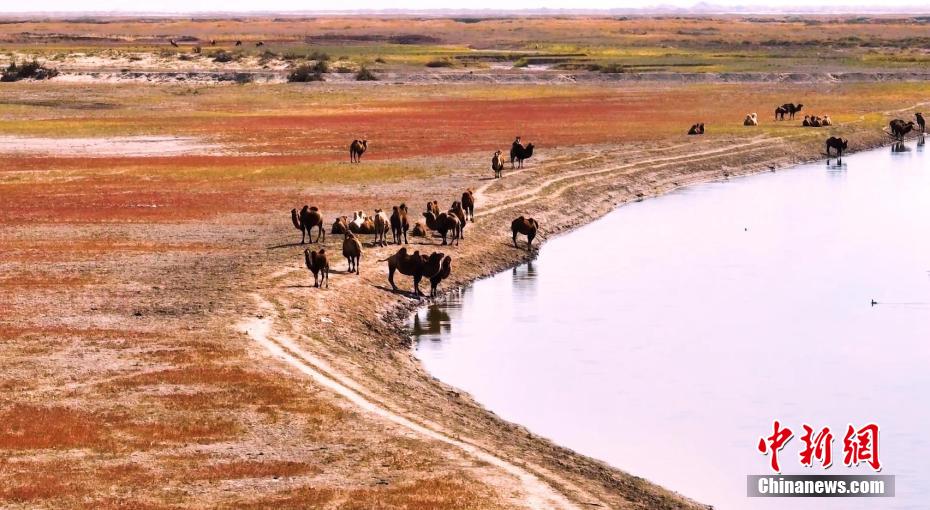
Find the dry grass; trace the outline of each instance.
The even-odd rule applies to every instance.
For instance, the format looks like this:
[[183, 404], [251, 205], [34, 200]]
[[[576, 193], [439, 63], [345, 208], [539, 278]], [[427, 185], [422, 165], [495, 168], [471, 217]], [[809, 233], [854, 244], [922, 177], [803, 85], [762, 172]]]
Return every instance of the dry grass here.
[[105, 422], [98, 416], [66, 407], [44, 407], [21, 404], [15, 404], [0, 411], [0, 449], [21, 450], [60, 448], [86, 448], [98, 445], [103, 437], [101, 432], [105, 427]]

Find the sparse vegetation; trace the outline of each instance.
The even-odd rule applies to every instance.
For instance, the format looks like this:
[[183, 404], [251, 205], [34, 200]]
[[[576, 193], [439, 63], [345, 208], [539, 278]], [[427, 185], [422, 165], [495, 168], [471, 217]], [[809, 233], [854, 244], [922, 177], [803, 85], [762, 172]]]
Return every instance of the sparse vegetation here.
[[370, 70], [366, 67], [362, 66], [356, 74], [355, 77], [356, 81], [378, 81], [378, 77]]
[[295, 70], [288, 74], [287, 79], [288, 82], [313, 82], [324, 81], [323, 73], [317, 65], [309, 65], [305, 64], [296, 68]]
[[20, 64], [18, 64], [13, 60], [0, 76], [0, 82], [13, 82], [26, 79], [41, 80], [45, 80], [53, 78], [59, 74], [56, 68], [48, 68], [34, 60]]
[[222, 50], [217, 52], [213, 56], [213, 61], [219, 63], [227, 63], [236, 60], [235, 56], [228, 52]]

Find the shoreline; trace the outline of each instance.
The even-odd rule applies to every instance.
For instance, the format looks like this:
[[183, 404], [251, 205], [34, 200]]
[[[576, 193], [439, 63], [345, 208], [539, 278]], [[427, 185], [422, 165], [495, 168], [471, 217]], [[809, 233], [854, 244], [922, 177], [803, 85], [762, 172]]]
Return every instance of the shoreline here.
[[[357, 332], [363, 332], [372, 342], [364, 356], [347, 356], [318, 343], [323, 352], [314, 353], [327, 358], [333, 372], [352, 381], [389, 409], [397, 409], [423, 426], [449, 431], [464, 442], [503, 458], [515, 458], [533, 474], [578, 505], [594, 499], [605, 502], [608, 507], [631, 505], [646, 508], [707, 508], [674, 492], [674, 488], [665, 489], [592, 458], [581, 455], [534, 434], [520, 425], [503, 420], [464, 393], [432, 376], [414, 355], [408, 325], [411, 314], [480, 279], [505, 271], [533, 259], [537, 252], [515, 251], [507, 237], [505, 246], [474, 247], [467, 239], [462, 245], [474, 253], [454, 256], [453, 277], [445, 283], [436, 299], [413, 300], [390, 293], [391, 299], [373, 297], [382, 307], [381, 319], [386, 327], [381, 328], [365, 321], [349, 326]], [[691, 153], [669, 159], [685, 159], [684, 164], [654, 183], [652, 189], [639, 191], [609, 183], [583, 191], [587, 206], [567, 213], [557, 212], [543, 222], [537, 250], [549, 237], [573, 230], [605, 215], [628, 203], [660, 195], [690, 185], [786, 168], [823, 160], [821, 136], [813, 144], [806, 132], [798, 135], [799, 141], [764, 136], [755, 144], [801, 145], [792, 151], [780, 151], [734, 166], [716, 163], [702, 169], [700, 160]], [[540, 197], [526, 202], [492, 205], [489, 219], [487, 198], [477, 203], [475, 229], [489, 230], [489, 221], [506, 214], [516, 206], [523, 210], [540, 208]], [[856, 132], [857, 141], [848, 155], [885, 146], [889, 142], [884, 133]], [[474, 266], [468, 256], [486, 258], [487, 252], [502, 252], [500, 257], [490, 257], [489, 262]], [[335, 335], [339, 343], [349, 343], [352, 333]], [[384, 366], [358, 369], [359, 360]], [[478, 191], [481, 197], [499, 181], [492, 181]], [[615, 172], [597, 165], [591, 174]], [[437, 417], [427, 410], [449, 410]], [[551, 191], [542, 198], [561, 195], [561, 191]], [[359, 345], [349, 348], [348, 352], [365, 349]], [[519, 442], [509, 440], [515, 434], [521, 438]], [[292, 326], [292, 331], [302, 334], [301, 328]], [[569, 177], [550, 179], [553, 183]]]

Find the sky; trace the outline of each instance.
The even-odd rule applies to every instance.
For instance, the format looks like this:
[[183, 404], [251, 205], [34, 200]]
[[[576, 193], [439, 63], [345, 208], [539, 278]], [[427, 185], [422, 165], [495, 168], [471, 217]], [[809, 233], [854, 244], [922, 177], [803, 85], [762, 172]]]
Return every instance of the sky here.
[[[134, 0], [34, 0], [19, 2], [12, 0], [1, 0], [0, 12], [158, 12], [162, 13], [278, 11], [368, 10], [391, 9], [420, 10], [445, 9], [537, 9], [541, 8], [568, 9], [646, 8], [661, 5], [680, 7], [692, 7], [696, 0], [509, 0], [505, 2], [498, 0], [328, 0], [161, 0], [145, 2]], [[711, 0], [707, 3], [722, 6], [741, 6], [762, 10], [774, 8], [784, 9], [793, 6], [849, 9], [858, 6], [897, 6], [904, 10], [908, 7], [918, 7], [925, 12], [929, 9], [930, 0], [816, 0], [812, 2], [808, 0]]]

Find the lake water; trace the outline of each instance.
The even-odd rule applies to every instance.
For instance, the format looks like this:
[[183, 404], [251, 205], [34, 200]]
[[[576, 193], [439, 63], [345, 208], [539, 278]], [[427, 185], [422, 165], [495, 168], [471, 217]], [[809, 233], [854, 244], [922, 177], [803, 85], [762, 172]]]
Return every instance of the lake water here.
[[[412, 324], [417, 356], [434, 376], [467, 392], [496, 413], [558, 443], [722, 509], [924, 509], [930, 501], [930, 161], [923, 145], [911, 143], [901, 152], [883, 149], [787, 170], [685, 188], [665, 196], [622, 207], [598, 221], [545, 243], [536, 261], [473, 284], [444, 304], [419, 311]], [[770, 435], [776, 418], [796, 433], [779, 455], [783, 474], [870, 474], [869, 466], [850, 468], [843, 464], [843, 438], [848, 424], [879, 423], [881, 474], [896, 475], [896, 498], [746, 498], [746, 474], [770, 474], [769, 459], [755, 450], [760, 437]], [[833, 467], [802, 468], [798, 459], [804, 423], [833, 429]]]

